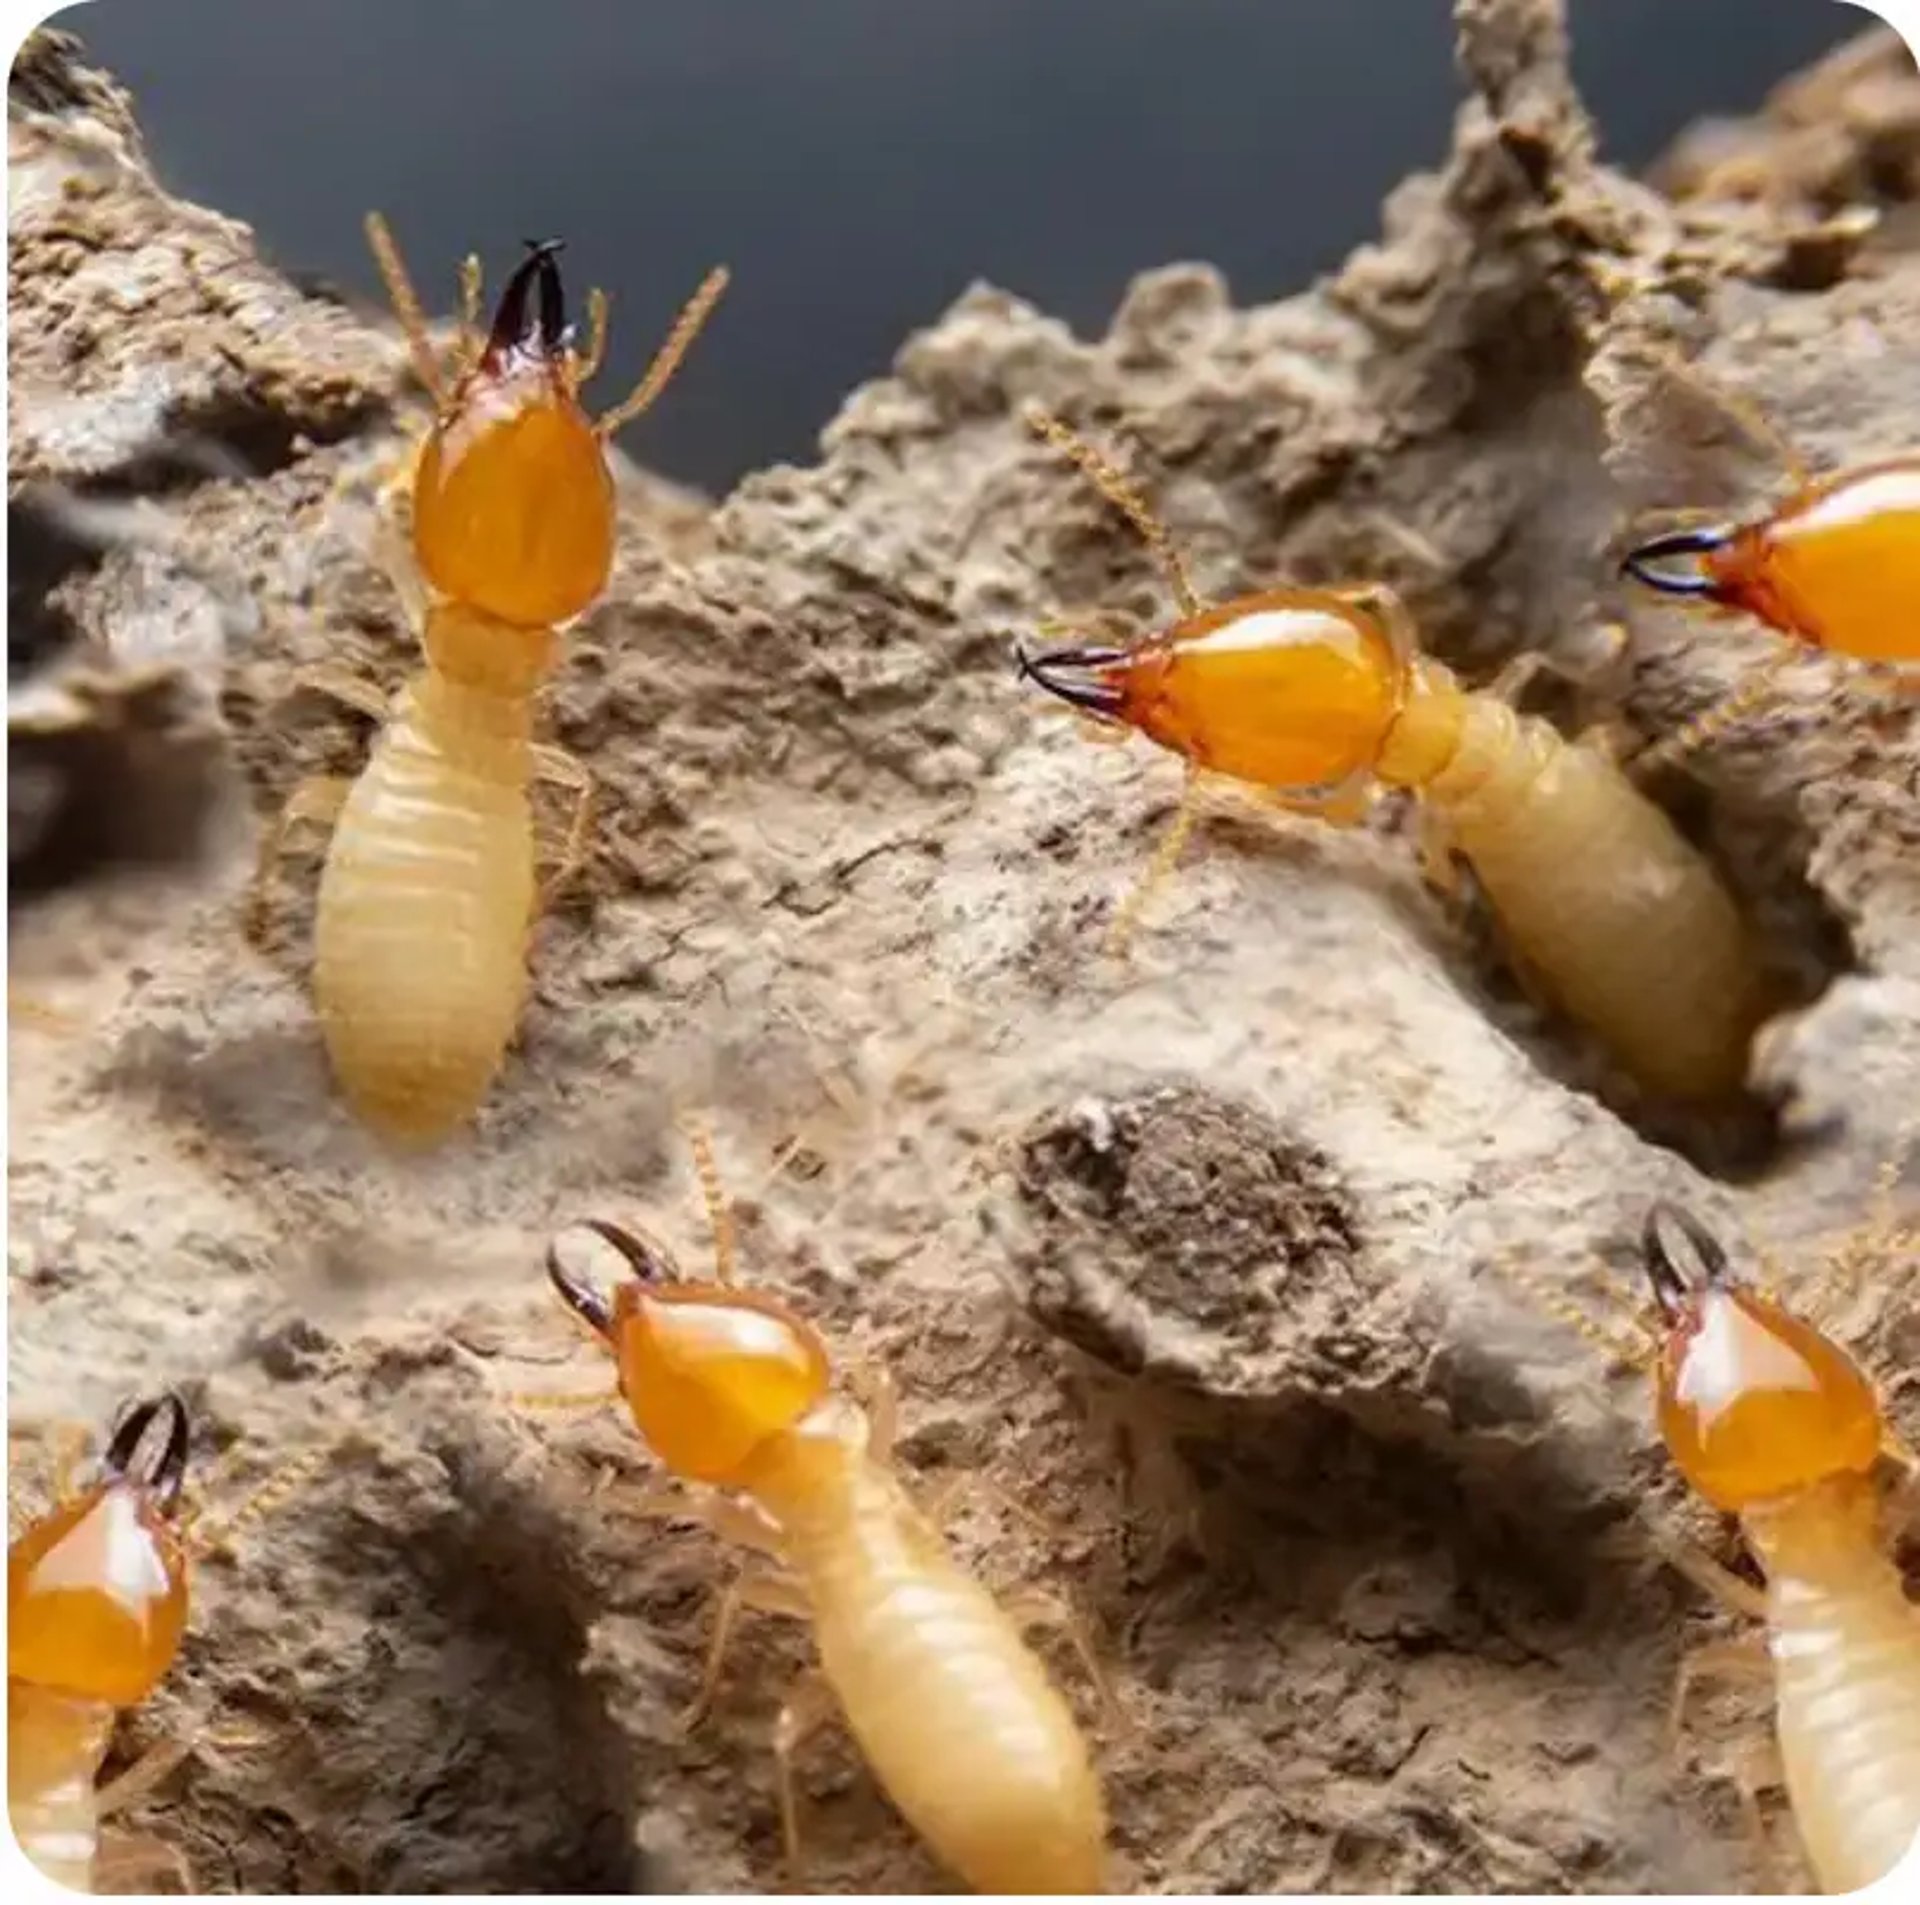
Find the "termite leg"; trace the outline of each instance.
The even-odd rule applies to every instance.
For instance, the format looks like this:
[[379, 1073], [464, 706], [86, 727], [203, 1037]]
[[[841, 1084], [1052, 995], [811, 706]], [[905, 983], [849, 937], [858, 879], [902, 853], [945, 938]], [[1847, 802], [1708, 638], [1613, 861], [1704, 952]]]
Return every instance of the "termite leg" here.
[[1668, 1564], [1731, 1612], [1757, 1620], [1765, 1620], [1768, 1610], [1767, 1597], [1763, 1591], [1690, 1543], [1662, 1537], [1654, 1543]]
[[1530, 684], [1545, 673], [1578, 688], [1599, 684], [1610, 671], [1620, 671], [1630, 652], [1630, 639], [1624, 623], [1610, 622], [1601, 630], [1598, 642], [1599, 652], [1594, 657], [1573, 659], [1532, 649], [1517, 651], [1504, 662], [1483, 690], [1486, 695], [1511, 707], [1516, 705]]
[[573, 798], [556, 864], [542, 884], [537, 903], [543, 909], [551, 905], [586, 865], [589, 855], [587, 843], [595, 807], [595, 786], [588, 769], [572, 755], [555, 746], [538, 744], [531, 750], [535, 775], [544, 782], [568, 790]]
[[613, 1490], [606, 1499], [616, 1512], [642, 1519], [685, 1521], [706, 1528], [720, 1538], [776, 1559], [783, 1551], [777, 1524], [749, 1505], [716, 1497], [701, 1497], [667, 1484], [632, 1490]]
[[717, 1691], [740, 1613], [750, 1610], [803, 1619], [811, 1612], [810, 1605], [799, 1583], [773, 1576], [744, 1574], [736, 1577], [717, 1597], [712, 1631], [698, 1689], [680, 1717], [681, 1729], [692, 1732], [706, 1714]]
[[1010, 1595], [1001, 1602], [1004, 1613], [1021, 1629], [1044, 1628], [1059, 1632], [1070, 1644], [1087, 1675], [1111, 1730], [1117, 1734], [1131, 1733], [1133, 1725], [1103, 1665], [1090, 1628], [1083, 1615], [1062, 1594], [1050, 1589], [1029, 1586]]
[[823, 1674], [810, 1668], [792, 1682], [774, 1727], [773, 1744], [784, 1847], [790, 1882], [797, 1890], [803, 1885], [803, 1865], [793, 1761], [801, 1744], [836, 1714], [838, 1704]]
[[245, 928], [248, 939], [256, 941], [263, 936], [270, 905], [272, 880], [279, 861], [288, 849], [289, 836], [297, 826], [310, 823], [331, 829], [351, 792], [352, 782], [340, 777], [314, 777], [296, 784], [273, 823], [265, 831], [247, 899]]
[[294, 678], [293, 690], [321, 694], [376, 721], [384, 722], [391, 708], [391, 696], [375, 683], [338, 664], [322, 663], [301, 669]]
[[129, 1767], [95, 1791], [96, 1817], [104, 1819], [111, 1813], [132, 1803], [157, 1786], [191, 1755], [193, 1748], [189, 1741], [171, 1740], [160, 1742], [149, 1748]]
[[1767, 1680], [1771, 1674], [1771, 1663], [1764, 1635], [1754, 1632], [1736, 1639], [1707, 1642], [1686, 1651], [1678, 1663], [1667, 1719], [1666, 1737], [1670, 1756], [1678, 1758], [1683, 1738], [1688, 1703], [1693, 1690], [1703, 1682], [1718, 1679]]
[[1510, 706], [1515, 705], [1530, 684], [1549, 668], [1548, 658], [1538, 650], [1523, 649], [1510, 656], [1496, 672], [1483, 691], [1490, 698]]
[[964, 1503], [971, 1501], [987, 1504], [1026, 1524], [1030, 1529], [1058, 1543], [1067, 1533], [1062, 1523], [1023, 1502], [979, 1471], [964, 1470], [941, 1477], [921, 1499], [919, 1506], [922, 1514], [936, 1527], [944, 1530]]

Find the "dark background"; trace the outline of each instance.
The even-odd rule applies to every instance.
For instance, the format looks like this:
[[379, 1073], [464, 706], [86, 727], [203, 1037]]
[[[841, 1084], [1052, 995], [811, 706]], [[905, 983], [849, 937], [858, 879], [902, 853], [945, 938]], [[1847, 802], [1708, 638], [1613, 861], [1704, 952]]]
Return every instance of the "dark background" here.
[[[431, 307], [450, 308], [459, 256], [478, 248], [496, 279], [524, 236], [567, 235], [573, 284], [604, 283], [616, 299], [605, 403], [637, 375], [675, 310], [713, 261], [734, 266], [736, 285], [680, 383], [626, 444], [650, 466], [714, 488], [777, 458], [804, 459], [841, 398], [977, 277], [997, 282], [1096, 336], [1135, 271], [1179, 258], [1219, 264], [1243, 303], [1295, 291], [1375, 231], [1380, 199], [1405, 173], [1441, 157], [1459, 97], [1447, 0], [94, 0], [58, 16], [133, 88], [159, 172], [175, 190], [251, 222], [275, 260], [356, 293], [379, 294], [359, 223], [370, 206], [389, 213]], [[1579, 76], [1613, 159], [1638, 167], [1700, 113], [1751, 110], [1776, 80], [1869, 20], [1832, 0], [1570, 0]]]

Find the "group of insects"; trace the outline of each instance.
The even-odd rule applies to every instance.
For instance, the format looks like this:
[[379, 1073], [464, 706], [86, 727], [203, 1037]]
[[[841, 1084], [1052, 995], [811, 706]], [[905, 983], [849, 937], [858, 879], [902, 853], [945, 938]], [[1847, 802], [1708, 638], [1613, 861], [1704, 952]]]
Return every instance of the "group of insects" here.
[[[557, 242], [531, 245], [480, 334], [478, 262], [467, 265], [457, 363], [448, 373], [384, 222], [368, 229], [435, 412], [411, 469], [410, 562], [397, 575], [418, 626], [425, 666], [398, 695], [325, 671], [307, 678], [383, 723], [358, 780], [303, 783], [265, 839], [257, 901], [295, 824], [332, 824], [316, 919], [314, 999], [340, 1092], [359, 1118], [389, 1141], [429, 1146], [471, 1118], [498, 1073], [522, 1008], [531, 922], [587, 853], [592, 788], [580, 764], [533, 738], [537, 693], [612, 572], [616, 515], [604, 441], [662, 393], [727, 282], [708, 277], [628, 399], [590, 422], [579, 391], [602, 357], [607, 303], [595, 293], [584, 354], [567, 320]], [[657, 1247], [598, 1217], [582, 1224], [629, 1272], [609, 1293], [554, 1240], [545, 1265], [556, 1296], [610, 1353], [635, 1433], [674, 1485], [645, 1495], [641, 1513], [698, 1522], [755, 1558], [721, 1597], [696, 1709], [713, 1696], [737, 1615], [753, 1608], [807, 1621], [819, 1662], [781, 1707], [774, 1738], [779, 1816], [790, 1860], [802, 1853], [792, 1760], [809, 1732], [838, 1713], [897, 1809], [954, 1875], [990, 1893], [1096, 1892], [1112, 1881], [1109, 1817], [1089, 1737], [1023, 1632], [1048, 1622], [1073, 1639], [1111, 1721], [1123, 1713], [1085, 1630], [1064, 1600], [991, 1595], [947, 1546], [940, 1502], [914, 1499], [893, 1462], [894, 1395], [883, 1372], [853, 1370], [843, 1394], [827, 1344], [802, 1314], [734, 1281], [732, 1231], [709, 1150], [695, 1141], [718, 1257], [711, 1279], [686, 1279]], [[1148, 877], [1114, 916], [1122, 934], [1187, 835], [1200, 776], [1230, 777], [1289, 810], [1353, 825], [1383, 789], [1420, 801], [1432, 854], [1464, 858], [1526, 973], [1649, 1091], [1701, 1103], [1741, 1091], [1752, 1037], [1775, 1004], [1747, 921], [1712, 869], [1599, 742], [1574, 742], [1420, 653], [1409, 614], [1386, 587], [1275, 587], [1207, 605], [1171, 536], [1119, 469], [1055, 418], [1033, 410], [1026, 421], [1132, 523], [1163, 565], [1179, 618], [1131, 644], [1075, 639], [1017, 653], [1020, 673], [1105, 728], [1138, 731], [1188, 764], [1188, 790]], [[1904, 1455], [1863, 1372], [1815, 1323], [1734, 1277], [1721, 1244], [1687, 1211], [1660, 1206], [1643, 1234], [1657, 1423], [1674, 1464], [1703, 1502], [1735, 1516], [1766, 1587], [1726, 1576], [1730, 1597], [1767, 1625], [1784, 1784], [1809, 1864], [1823, 1889], [1848, 1890], [1891, 1869], [1920, 1829], [1920, 1618], [1906, 1599], [1880, 1515], [1884, 1464]], [[188, 1540], [176, 1514], [191, 1442], [185, 1402], [172, 1393], [138, 1403], [111, 1426], [95, 1475], [16, 1537], [10, 1551], [9, 1805], [17, 1834], [42, 1869], [79, 1890], [105, 1883], [101, 1817], [159, 1775], [147, 1764], [100, 1786], [117, 1714], [145, 1700], [168, 1669], [188, 1620]], [[1625, 559], [1642, 586], [1759, 618], [1785, 637], [1878, 662], [1920, 660], [1920, 458], [1803, 483], [1762, 518], [1663, 531]], [[575, 804], [543, 884], [528, 788], [537, 779], [567, 788]]]

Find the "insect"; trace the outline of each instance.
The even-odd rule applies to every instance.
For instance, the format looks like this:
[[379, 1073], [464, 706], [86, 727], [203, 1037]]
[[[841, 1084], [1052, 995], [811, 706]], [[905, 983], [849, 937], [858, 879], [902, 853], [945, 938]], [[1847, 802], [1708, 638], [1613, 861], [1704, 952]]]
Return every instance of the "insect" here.
[[1386, 587], [1273, 588], [1211, 607], [1202, 602], [1168, 533], [1119, 471], [1051, 416], [1029, 411], [1028, 424], [1075, 463], [1157, 554], [1181, 611], [1175, 625], [1134, 645], [1068, 644], [1018, 656], [1021, 673], [1103, 725], [1136, 730], [1188, 762], [1187, 790], [1150, 870], [1114, 921], [1120, 944], [1143, 897], [1176, 860], [1192, 820], [1197, 779], [1210, 772], [1255, 785], [1272, 804], [1346, 825], [1359, 820], [1380, 788], [1408, 788], [1423, 801], [1430, 865], [1456, 852], [1470, 865], [1500, 924], [1518, 968], [1565, 1012], [1591, 1029], [1642, 1087], [1679, 1101], [1726, 1100], [1744, 1085], [1751, 1038], [1770, 1008], [1770, 992], [1746, 922], [1708, 864], [1629, 781], [1599, 739], [1569, 744], [1545, 721], [1519, 715], [1500, 695], [1465, 690], [1442, 664], [1417, 654], [1407, 611]]
[[792, 1764], [800, 1743], [838, 1707], [888, 1796], [939, 1857], [972, 1886], [989, 1893], [1091, 1892], [1102, 1888], [1106, 1810], [1087, 1744], [1068, 1705], [1022, 1638], [1022, 1626], [1044, 1621], [1066, 1626], [1104, 1691], [1090, 1647], [1061, 1602], [1035, 1592], [999, 1603], [960, 1567], [937, 1532], [937, 1513], [912, 1501], [890, 1463], [894, 1416], [891, 1384], [869, 1375], [866, 1407], [833, 1393], [829, 1352], [816, 1331], [781, 1302], [731, 1285], [729, 1237], [715, 1205], [718, 1281], [682, 1282], [658, 1249], [598, 1219], [584, 1226], [619, 1251], [635, 1273], [608, 1296], [548, 1254], [548, 1272], [562, 1299], [614, 1353], [621, 1391], [642, 1439], [672, 1475], [716, 1493], [696, 1496], [669, 1487], [642, 1498], [638, 1512], [696, 1520], [777, 1564], [779, 1570], [744, 1574], [722, 1595], [695, 1714], [711, 1700], [738, 1613], [749, 1607], [809, 1620], [821, 1661], [784, 1702], [773, 1738], [787, 1858], [797, 1872], [801, 1853]]
[[96, 1480], [29, 1525], [10, 1545], [8, 1604], [9, 1676], [8, 1771], [10, 1816], [19, 1843], [42, 1873], [75, 1891], [95, 1889], [101, 1818], [156, 1783], [181, 1757], [173, 1748], [160, 1747], [107, 1787], [95, 1786], [120, 1711], [143, 1702], [169, 1670], [180, 1642], [188, 1612], [187, 1551], [174, 1514], [189, 1453], [189, 1420], [181, 1399], [170, 1393], [127, 1410], [107, 1443]]
[[[584, 358], [573, 350], [555, 241], [534, 245], [505, 286], [485, 341], [471, 342], [481, 289], [477, 259], [464, 270], [461, 369], [450, 390], [441, 378], [417, 299], [389, 230], [375, 214], [368, 233], [436, 413], [412, 470], [411, 558], [425, 596], [403, 564], [395, 580], [418, 611], [426, 665], [391, 701], [376, 685], [335, 669], [311, 670], [302, 680], [384, 723], [359, 779], [303, 781], [264, 840], [253, 900], [258, 919], [271, 869], [300, 823], [333, 827], [317, 907], [315, 996], [336, 1079], [355, 1113], [391, 1141], [435, 1144], [474, 1112], [500, 1065], [525, 1001], [528, 937], [535, 914], [583, 864], [592, 810], [592, 783], [576, 759], [532, 738], [535, 695], [560, 656], [559, 627], [584, 613], [605, 589], [617, 524], [604, 442], [661, 395], [726, 285], [718, 269], [698, 289], [632, 394], [592, 422], [577, 395], [603, 356], [607, 300], [590, 298], [591, 338]], [[535, 778], [567, 788], [573, 801], [556, 868], [539, 886], [529, 785]]]
[[1835, 653], [1877, 663], [1920, 663], [1920, 456], [1877, 463], [1815, 480], [1803, 478], [1787, 501], [1768, 515], [1743, 522], [1691, 526], [1668, 531], [1640, 544], [1622, 560], [1625, 572], [1650, 589], [1751, 615], [1788, 638]]
[[1576, 1327], [1634, 1365], [1652, 1364], [1657, 1422], [1666, 1447], [1690, 1487], [1712, 1508], [1734, 1516], [1767, 1581], [1762, 1591], [1700, 1554], [1674, 1557], [1737, 1612], [1765, 1622], [1766, 1646], [1714, 1645], [1683, 1661], [1673, 1709], [1677, 1721], [1690, 1685], [1708, 1675], [1752, 1671], [1773, 1678], [1781, 1774], [1812, 1872], [1823, 1891], [1853, 1891], [1891, 1872], [1920, 1832], [1920, 1611], [1907, 1599], [1882, 1516], [1878, 1470], [1886, 1455], [1910, 1463], [1865, 1374], [1829, 1336], [1773, 1298], [1736, 1281], [1720, 1242], [1687, 1210], [1663, 1202], [1646, 1217], [1641, 1247], [1657, 1313], [1651, 1355], [1553, 1299], [1541, 1299]]
[[1724, 1250], [1699, 1222], [1678, 1207], [1661, 1205], [1647, 1217], [1645, 1263], [1666, 1332], [1656, 1362], [1656, 1407], [1663, 1439], [1688, 1484], [1713, 1507], [1735, 1515], [1768, 1580], [1764, 1596], [1732, 1596], [1765, 1620], [1775, 1682], [1779, 1750], [1789, 1799], [1814, 1875], [1829, 1893], [1857, 1890], [1890, 1872], [1920, 1835], [1920, 1612], [1909, 1601], [1880, 1522], [1875, 1470], [1891, 1438], [1872, 1385], [1837, 1344], [1780, 1305], [1734, 1283]]

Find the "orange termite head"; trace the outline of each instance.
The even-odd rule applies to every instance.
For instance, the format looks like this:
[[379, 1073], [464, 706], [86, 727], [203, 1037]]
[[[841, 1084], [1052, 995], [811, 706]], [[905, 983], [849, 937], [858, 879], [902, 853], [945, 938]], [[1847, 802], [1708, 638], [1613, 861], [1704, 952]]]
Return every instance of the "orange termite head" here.
[[599, 434], [580, 407], [558, 257], [561, 241], [535, 242], [503, 290], [486, 343], [427, 438], [415, 475], [413, 532], [415, 553], [432, 589], [503, 624], [543, 630], [581, 614], [602, 592], [611, 569], [615, 528], [614, 493]]
[[1281, 587], [1207, 609], [1133, 648], [1092, 645], [1059, 646], [1038, 654], [1016, 649], [1018, 671], [1061, 699], [1100, 720], [1133, 728], [1205, 769], [1277, 789], [1307, 792], [1336, 788], [1371, 770], [1404, 698], [1411, 651], [1403, 613], [1387, 591], [1352, 593]]
[[773, 1298], [716, 1284], [682, 1282], [661, 1252], [613, 1225], [592, 1219], [584, 1225], [620, 1252], [636, 1273], [609, 1297], [561, 1264], [556, 1248], [548, 1252], [549, 1277], [568, 1306], [613, 1348], [623, 1393], [639, 1432], [665, 1466], [687, 1479], [721, 1485], [736, 1483], [762, 1448], [790, 1431], [828, 1396], [831, 1374], [826, 1351], [815, 1330]]
[[189, 1424], [184, 1402], [170, 1393], [125, 1411], [102, 1458], [99, 1478], [86, 1490], [33, 1523], [9, 1548], [9, 1678], [33, 1686], [122, 1707], [144, 1700], [171, 1666], [188, 1613], [185, 1546], [170, 1522], [189, 1453]]
[[[1695, 1218], [1675, 1205], [1659, 1204], [1647, 1216], [1642, 1246], [1654, 1296], [1667, 1328], [1656, 1366], [1657, 1412], [1663, 1438], [1686, 1479], [1710, 1504], [1738, 1513], [1844, 1474], [1864, 1474], [1873, 1468], [1883, 1441], [1880, 1411], [1872, 1387], [1851, 1360], [1819, 1331], [1757, 1294], [1734, 1285], [1725, 1252]], [[1690, 1258], [1695, 1272], [1686, 1275], [1679, 1265]]]
[[1662, 534], [1638, 545], [1621, 560], [1622, 572], [1657, 592], [1750, 613], [1786, 633], [1798, 632], [1788, 607], [1775, 600], [1769, 581], [1770, 537], [1766, 523], [1691, 527]]

